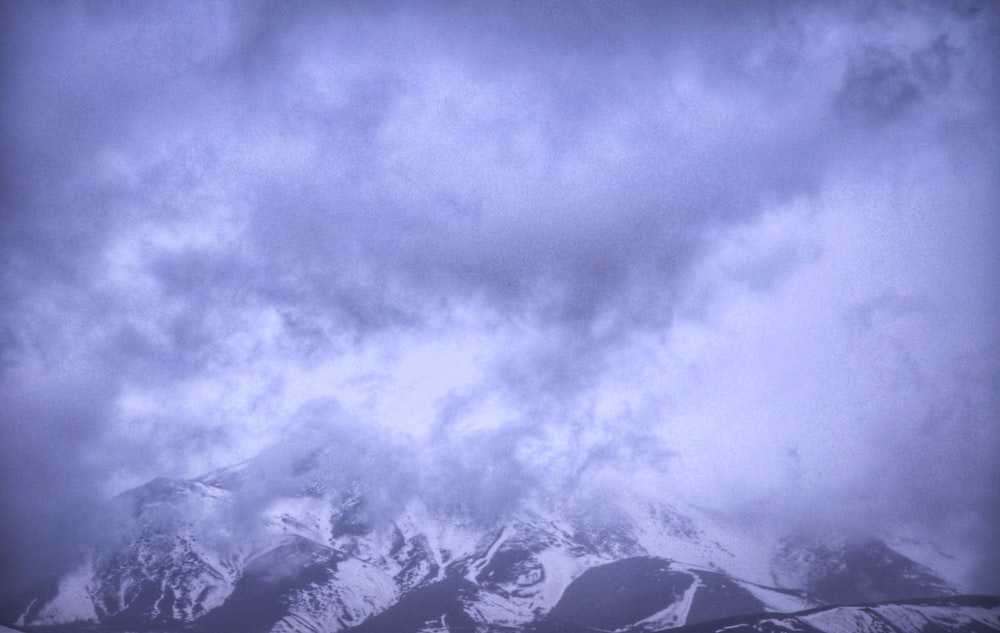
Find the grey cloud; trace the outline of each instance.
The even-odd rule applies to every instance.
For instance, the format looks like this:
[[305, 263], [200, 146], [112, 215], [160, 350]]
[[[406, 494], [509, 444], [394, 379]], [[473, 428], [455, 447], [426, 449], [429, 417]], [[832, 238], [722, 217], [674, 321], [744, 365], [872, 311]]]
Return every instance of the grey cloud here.
[[[860, 499], [869, 499], [882, 513], [871, 521], [886, 521], [895, 513], [900, 520], [917, 520], [982, 553], [970, 582], [981, 591], [996, 591], [1000, 586], [994, 546], [997, 542], [996, 522], [1000, 517], [1000, 495], [996, 486], [984, 482], [995, 481], [1000, 472], [1000, 460], [991, 448], [1000, 438], [996, 425], [1000, 404], [996, 397], [999, 375], [994, 365], [978, 360], [988, 374], [959, 380], [953, 389], [919, 416], [912, 433], [900, 432], [889, 437], [883, 436], [885, 459], [872, 475], [881, 483], [866, 490], [860, 486], [855, 492]], [[978, 508], [978, 512], [970, 513], [968, 508]]]
[[912, 54], [912, 63], [919, 78], [931, 91], [936, 92], [944, 89], [947, 85], [951, 78], [953, 60], [959, 53], [954, 47], [950, 45], [946, 36], [941, 36], [925, 49], [917, 51]]
[[851, 309], [845, 317], [848, 326], [853, 329], [871, 329], [880, 318], [903, 318], [913, 315], [919, 315], [933, 310], [933, 303], [927, 298], [914, 295], [904, 295], [895, 291], [889, 290], [867, 300]]
[[518, 449], [521, 444], [543, 433], [541, 426], [529, 420], [518, 420], [492, 431], [478, 432], [460, 442], [448, 442], [432, 450], [430, 464], [425, 481], [424, 497], [432, 508], [463, 514], [474, 520], [488, 522], [503, 518], [516, 509], [525, 498], [539, 494], [539, 483], [547, 480], [545, 465], [526, 461], [518, 456]]
[[[884, 123], [922, 114], [935, 125], [939, 102], [954, 91], [979, 89], [969, 100], [996, 114], [996, 97], [982, 94], [996, 69], [969, 70], [989, 52], [988, 34], [929, 35], [892, 47], [873, 37], [857, 11], [799, 5], [536, 4], [530, 3], [452, 5], [263, 3], [195, 5], [69, 4], [45, 7], [10, 2], [3, 8], [0, 262], [4, 388], [25, 406], [3, 418], [2, 433], [5, 469], [44, 474], [41, 479], [4, 488], [5, 506], [21, 514], [2, 553], [15, 569], [27, 566], [24, 525], [64, 505], [67, 516], [80, 516], [96, 488], [108, 473], [147, 471], [154, 465], [180, 474], [203, 441], [224, 446], [239, 430], [151, 416], [134, 422], [157, 430], [150, 439], [131, 436], [107, 422], [124, 386], [177, 385], [232, 360], [229, 336], [263, 337], [246, 313], [267, 307], [279, 314], [279, 336], [294, 359], [319, 359], [423, 328], [447, 311], [473, 305], [483, 320], [524, 328], [536, 336], [489, 359], [481, 392], [461, 395], [443, 412], [438, 439], [485, 393], [499, 393], [519, 411], [501, 428], [431, 453], [435, 478], [462, 472], [464, 487], [439, 501], [478, 499], [484, 512], [516, 504], [517, 490], [546, 479], [546, 471], [527, 461], [504, 461], [518, 445], [555, 429], [590, 428], [593, 420], [575, 410], [609, 370], [609, 356], [638, 332], [668, 331], [688, 276], [722, 232], [755, 221], [770, 205], [823, 192], [830, 173], [861, 154], [874, 162], [891, 161]], [[670, 452], [643, 431], [652, 421], [636, 415], [570, 460], [582, 470], [611, 462], [668, 463]], [[735, 273], [766, 294], [811, 257], [792, 247]], [[329, 468], [369, 441], [392, 454], [405, 449], [348, 424], [335, 437], [355, 438], [329, 455]], [[63, 359], [102, 377], [72, 398], [58, 389]], [[830, 51], [822, 32], [831, 21], [858, 38]], [[55, 369], [35, 376], [37, 390], [19, 382], [39, 358]], [[918, 17], [926, 24], [949, 12], [921, 5]], [[877, 317], [881, 304], [858, 308], [859, 324]], [[60, 434], [63, 444], [54, 452], [44, 436], [79, 428], [87, 432]], [[985, 8], [975, 24], [995, 31], [995, 13]], [[131, 251], [116, 262], [109, 254], [132, 234]], [[278, 472], [294, 470], [280, 451], [270, 458]], [[374, 471], [373, 476], [403, 487], [399, 473]], [[320, 427], [339, 413], [302, 414]], [[304, 430], [303, 443], [327, 442], [323, 432]], [[81, 481], [81, 489], [60, 492], [63, 479]], [[127, 458], [95, 454], [108, 445]], [[26, 430], [26, 419], [48, 420]]]
[[96, 377], [74, 377], [60, 381], [50, 381], [45, 384], [45, 393], [38, 393], [39, 385], [16, 390], [7, 384], [2, 391], [4, 406], [0, 418], [4, 456], [0, 463], [0, 507], [4, 507], [0, 553], [0, 586], [4, 591], [3, 598], [9, 598], [11, 591], [48, 575], [64, 571], [67, 563], [78, 560], [80, 549], [95, 533], [94, 519], [105, 500], [100, 488], [105, 465], [95, 451], [103, 436], [101, 424], [110, 409], [113, 386]]
[[859, 116], [862, 120], [873, 123], [881, 123], [895, 118], [903, 114], [921, 99], [921, 89], [915, 81], [909, 66], [906, 62], [895, 57], [891, 52], [877, 49], [866, 50], [848, 69], [843, 88], [837, 96], [838, 103], [847, 116]]
[[[653, 110], [631, 111], [617, 94], [616, 70], [600, 64], [608, 49], [577, 48], [579, 33], [557, 20], [550, 25], [524, 6], [517, 9], [530, 17], [498, 16], [518, 26], [530, 24], [527, 35], [518, 28], [507, 36], [537, 43], [534, 29], [569, 31], [546, 46], [583, 60], [564, 69], [560, 84], [543, 71], [545, 58], [519, 60], [529, 76], [531, 92], [518, 97], [516, 82], [511, 86], [514, 103], [531, 112], [548, 98], [573, 93], [573, 102], [600, 101], [601, 113], [582, 115], [562, 106], [542, 106], [541, 119], [513, 122], [513, 130], [491, 129], [493, 122], [468, 111], [457, 115], [473, 117], [475, 136], [445, 141], [444, 152], [475, 158], [474, 152], [525, 125], [557, 157], [545, 189], [517, 200], [494, 199], [492, 203], [449, 191], [458, 185], [447, 171], [411, 176], [430, 180], [421, 189], [437, 192], [425, 200], [399, 190], [390, 166], [372, 160], [379, 127], [394, 115], [394, 105], [405, 93], [431, 99], [419, 83], [402, 89], [392, 65], [402, 63], [424, 71], [436, 63], [435, 51], [419, 51], [412, 62], [390, 46], [389, 60], [369, 64], [342, 106], [333, 108], [301, 87], [295, 68], [310, 49], [289, 39], [303, 30], [307, 44], [320, 37], [301, 25], [309, 19], [336, 25], [340, 16], [314, 9], [245, 37], [270, 43], [243, 56], [266, 55], [267, 81], [247, 85], [224, 75], [218, 97], [199, 94], [217, 79], [195, 62], [205, 54], [178, 46], [204, 27], [206, 19], [169, 19], [162, 33], [113, 14], [111, 28], [101, 24], [100, 38], [142, 45], [145, 54], [110, 67], [86, 67], [91, 74], [134, 77], [150, 102], [138, 104], [81, 76], [84, 99], [105, 101], [104, 110], [125, 114], [134, 134], [152, 120], [225, 142], [248, 132], [252, 143], [262, 121], [320, 146], [320, 160], [299, 170], [251, 172], [251, 192], [261, 184], [260, 214], [253, 221], [255, 251], [267, 257], [253, 262], [245, 275], [272, 278], [273, 271], [287, 272], [279, 292], [292, 287], [310, 288], [309, 297], [329, 296], [334, 306], [342, 300], [363, 328], [367, 314], [388, 314], [400, 307], [374, 303], [382, 288], [343, 288], [362, 266], [369, 274], [444, 296], [456, 290], [521, 302], [545, 292], [557, 313], [588, 318], [620, 301], [623, 286], [651, 275], [669, 279], [692, 254], [699, 224], [750, 214], [758, 203], [740, 189], [783, 185], [789, 176], [782, 167], [777, 178], [745, 169], [758, 162], [742, 153], [717, 170], [738, 174], [733, 185], [717, 188], [725, 180], [701, 173], [691, 181], [664, 179], [657, 162], [675, 163], [673, 147], [638, 146], [639, 156], [627, 165], [601, 173], [600, 158], [580, 176], [606, 180], [611, 191], [583, 206], [569, 200], [579, 183], [558, 173], [580, 150], [580, 136], [601, 120], [625, 114], [637, 118], [634, 134], [670, 134], [676, 124]], [[135, 219], [162, 212], [178, 213], [185, 200], [167, 200], [167, 209], [157, 211], [156, 189], [197, 187], [198, 181], [241, 178], [215, 149], [197, 147], [177, 153], [169, 147], [168, 162], [151, 165], [141, 199], [125, 201], [145, 208]], [[456, 220], [436, 207], [441, 195], [480, 210], [478, 226]], [[96, 191], [95, 207], [121, 219], [122, 202], [113, 191]], [[92, 229], [93, 217], [69, 217], [69, 224], [95, 234], [81, 236], [80, 246], [98, 246], [94, 239], [109, 230]], [[646, 34], [633, 45], [630, 38], [613, 37], [613, 44], [656, 50], [668, 39]], [[108, 142], [101, 123], [76, 118], [58, 127], [84, 130]], [[473, 81], [496, 69], [496, 60], [488, 59], [459, 68]], [[342, 45], [324, 48], [330, 68], [358, 56]], [[163, 49], [183, 48], [187, 57], [168, 56], [167, 71], [145, 67]], [[632, 97], [657, 77], [644, 69], [623, 94]], [[546, 228], [525, 230], [522, 219], [529, 215], [554, 216]], [[568, 124], [580, 126], [574, 142], [559, 149]], [[229, 88], [247, 92], [252, 98], [228, 103]], [[634, 25], [635, 16], [615, 15], [621, 29]], [[164, 112], [162, 103], [178, 103], [179, 117]], [[593, 16], [587, 23], [599, 34], [609, 31]], [[65, 104], [63, 91], [55, 89], [46, 100]], [[244, 131], [225, 120], [231, 115], [252, 127]], [[257, 25], [264, 19], [243, 19], [236, 26]], [[513, 165], [510, 178], [529, 176]], [[117, 36], [131, 27], [137, 32], [131, 38]], [[572, 213], [553, 210], [568, 203]], [[413, 31], [438, 30], [418, 24]], [[233, 51], [243, 50], [239, 34]]]

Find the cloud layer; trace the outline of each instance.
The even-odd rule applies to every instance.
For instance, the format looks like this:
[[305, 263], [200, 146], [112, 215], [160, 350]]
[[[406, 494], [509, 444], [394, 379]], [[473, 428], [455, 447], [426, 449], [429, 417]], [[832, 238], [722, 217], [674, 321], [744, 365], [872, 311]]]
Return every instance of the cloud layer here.
[[[182, 5], [8, 3], [2, 8], [0, 292], [0, 469], [4, 515], [0, 564], [11, 584], [60, 565], [74, 545], [68, 534], [102, 498], [156, 475], [189, 476], [244, 459], [333, 407], [339, 433], [406, 446], [432, 465], [425, 484], [462, 480], [453, 500], [498, 512], [531, 488], [566, 494], [581, 481], [624, 473], [754, 522], [807, 523], [806, 517], [863, 530], [902, 525], [945, 535], [981, 565], [974, 586], [996, 592], [999, 447], [1000, 338], [994, 313], [998, 298], [998, 13], [989, 3], [909, 3], [901, 7], [848, 5], [473, 5], [222, 3]], [[401, 481], [387, 473], [389, 497]]]

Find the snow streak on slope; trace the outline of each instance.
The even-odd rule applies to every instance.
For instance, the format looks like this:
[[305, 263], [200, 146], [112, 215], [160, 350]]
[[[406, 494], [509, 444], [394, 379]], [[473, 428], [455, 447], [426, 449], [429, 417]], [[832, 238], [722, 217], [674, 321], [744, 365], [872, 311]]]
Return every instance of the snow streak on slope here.
[[468, 570], [465, 576], [468, 581], [475, 582], [477, 577], [491, 561], [494, 556], [510, 535], [508, 526], [504, 526], [483, 555], [479, 558], [474, 560], [468, 564]]
[[1000, 630], [1000, 608], [966, 607], [959, 610], [952, 606], [927, 606], [900, 604], [889, 604], [869, 607], [844, 607], [831, 609], [801, 617], [802, 621], [826, 633], [855, 632], [906, 632], [937, 630]]
[[288, 595], [288, 613], [270, 628], [273, 633], [313, 633], [317, 631], [327, 631], [331, 633], [347, 629], [362, 622], [369, 617], [388, 608], [398, 597], [398, 590], [392, 579], [382, 570], [356, 559], [348, 559], [338, 563], [336, 570], [326, 582], [311, 583], [306, 587], [295, 590]]
[[680, 627], [685, 625], [696, 593], [702, 585], [700, 579], [696, 579], [685, 591], [681, 599], [675, 602], [665, 609], [636, 623], [637, 628], [641, 630], [659, 630]]
[[[54, 624], [68, 622], [90, 622], [98, 620], [94, 607], [94, 602], [89, 587], [89, 583], [93, 575], [93, 569], [89, 563], [75, 570], [62, 579], [59, 584], [57, 596], [40, 610], [32, 619], [32, 623], [43, 624]], [[16, 624], [20, 626], [25, 626], [26, 613], [21, 615]]]
[[758, 615], [710, 622], [687, 628], [692, 633], [846, 633], [986, 633], [1000, 630], [1000, 597], [974, 596], [959, 596], [948, 598], [855, 606], [830, 607], [792, 614]]

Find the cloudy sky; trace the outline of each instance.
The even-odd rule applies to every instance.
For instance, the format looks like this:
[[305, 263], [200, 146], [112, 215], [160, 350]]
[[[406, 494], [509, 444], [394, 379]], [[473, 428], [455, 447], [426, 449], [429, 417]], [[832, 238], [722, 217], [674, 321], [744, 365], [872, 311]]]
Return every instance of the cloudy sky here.
[[8, 584], [59, 565], [94, 504], [156, 475], [187, 477], [235, 463], [288, 438], [383, 446], [415, 456], [430, 490], [445, 487], [469, 503], [510, 504], [529, 487], [563, 495], [588, 482], [625, 477], [648, 492], [678, 495], [754, 524], [797, 522], [871, 529], [894, 525], [936, 535], [969, 555], [973, 588], [998, 593], [1000, 501], [1000, 99], [1000, 12], [992, 2], [736, 3], [4, 2], [0, 9], [0, 558]]

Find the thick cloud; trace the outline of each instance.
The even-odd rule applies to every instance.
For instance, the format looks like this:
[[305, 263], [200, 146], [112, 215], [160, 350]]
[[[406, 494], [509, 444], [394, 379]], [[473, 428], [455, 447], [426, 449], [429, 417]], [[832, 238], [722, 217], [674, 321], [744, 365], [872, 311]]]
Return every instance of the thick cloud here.
[[[918, 526], [964, 542], [985, 571], [996, 548], [998, 335], [993, 309], [998, 299], [997, 10], [985, 3], [883, 5], [580, 5], [222, 3], [185, 5], [7, 3], [2, 9], [0, 295], [1, 445], [4, 513], [2, 563], [12, 584], [33, 567], [49, 571], [68, 555], [50, 547], [52, 565], [35, 565], [45, 548], [110, 494], [154, 475], [189, 476], [242, 459], [290, 434], [312, 439], [300, 421], [322, 419], [316, 404], [336, 402], [337, 433], [367, 438], [387, 451], [413, 450], [431, 465], [423, 495], [489, 515], [516, 506], [526, 488], [564, 496], [581, 481], [623, 471], [744, 517], [763, 507], [772, 521], [798, 523], [825, 507], [830, 522]], [[394, 471], [381, 478], [390, 493], [407, 480]], [[998, 580], [983, 571], [976, 586], [995, 590]]]

